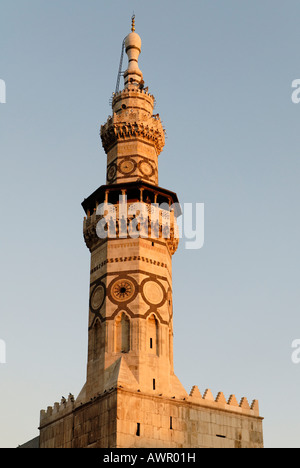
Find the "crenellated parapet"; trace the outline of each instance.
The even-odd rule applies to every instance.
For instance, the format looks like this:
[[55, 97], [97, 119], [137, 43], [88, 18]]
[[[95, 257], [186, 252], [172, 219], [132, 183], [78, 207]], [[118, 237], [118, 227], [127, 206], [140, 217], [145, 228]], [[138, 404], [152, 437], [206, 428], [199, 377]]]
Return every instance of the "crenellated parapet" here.
[[149, 93], [148, 88], [139, 88], [141, 87], [131, 85], [129, 88], [125, 88], [117, 93], [114, 94], [112, 100], [112, 106], [113, 112], [117, 114], [123, 109], [129, 108], [133, 108], [143, 110], [149, 115], [153, 114], [153, 110], [155, 103], [155, 97]]
[[40, 426], [44, 426], [55, 421], [72, 413], [75, 405], [75, 400], [73, 395], [70, 393], [67, 399], [62, 396], [61, 402], [55, 402], [53, 406], [48, 406], [47, 410], [40, 410]]
[[253, 400], [250, 405], [246, 397], [241, 398], [239, 403], [234, 394], [230, 395], [228, 399], [226, 399], [223, 392], [219, 392], [215, 398], [210, 389], [206, 389], [202, 396], [197, 386], [193, 386], [188, 398], [188, 401], [192, 402], [204, 407], [208, 407], [217, 410], [223, 410], [250, 416], [259, 417], [259, 405], [258, 400]]

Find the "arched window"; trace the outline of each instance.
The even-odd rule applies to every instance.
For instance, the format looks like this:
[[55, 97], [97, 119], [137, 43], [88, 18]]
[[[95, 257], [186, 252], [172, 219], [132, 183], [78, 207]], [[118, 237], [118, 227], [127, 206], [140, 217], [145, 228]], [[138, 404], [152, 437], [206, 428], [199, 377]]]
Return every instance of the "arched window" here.
[[159, 324], [154, 314], [153, 314], [148, 318], [147, 325], [147, 338], [148, 342], [147, 347], [150, 353], [156, 354], [158, 357], [159, 353]]
[[93, 358], [94, 360], [99, 358], [101, 350], [101, 324], [99, 320], [97, 320], [93, 328]]
[[116, 352], [121, 352], [125, 353], [129, 352], [130, 348], [130, 319], [124, 312], [117, 317], [115, 324], [115, 340], [116, 346], [115, 348]]

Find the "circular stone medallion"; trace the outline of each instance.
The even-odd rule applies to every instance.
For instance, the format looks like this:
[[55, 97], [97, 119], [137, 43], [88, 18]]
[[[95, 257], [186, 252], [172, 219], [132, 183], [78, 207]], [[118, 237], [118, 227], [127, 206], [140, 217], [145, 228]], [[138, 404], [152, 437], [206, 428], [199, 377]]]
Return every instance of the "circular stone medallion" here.
[[151, 281], [148, 281], [144, 284], [143, 291], [146, 301], [148, 304], [155, 305], [161, 305], [164, 301], [164, 293], [163, 289], [161, 285], [154, 281], [150, 280]]
[[151, 164], [145, 161], [141, 161], [139, 165], [140, 170], [142, 173], [143, 174], [148, 177], [152, 176], [153, 172], [154, 172], [153, 168]]
[[103, 285], [100, 285], [96, 287], [92, 293], [90, 302], [91, 304], [91, 308], [95, 311], [99, 310], [101, 307], [103, 303], [105, 296], [105, 291]]
[[107, 179], [109, 182], [112, 181], [115, 177], [116, 176], [117, 168], [115, 164], [111, 165], [108, 169], [107, 174]]
[[118, 302], [126, 302], [130, 300], [131, 300], [135, 293], [135, 286], [133, 282], [126, 278], [126, 279], [117, 280], [112, 286], [111, 289], [111, 294], [113, 299]]
[[122, 173], [127, 175], [133, 172], [135, 168], [135, 165], [133, 161], [131, 160], [126, 160], [120, 163], [120, 168], [119, 168]]

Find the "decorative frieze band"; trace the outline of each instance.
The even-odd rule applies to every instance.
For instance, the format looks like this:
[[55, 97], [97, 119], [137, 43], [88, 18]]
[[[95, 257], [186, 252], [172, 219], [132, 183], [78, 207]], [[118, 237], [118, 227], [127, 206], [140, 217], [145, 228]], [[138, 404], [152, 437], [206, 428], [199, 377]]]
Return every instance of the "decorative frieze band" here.
[[112, 146], [117, 142], [125, 139], [140, 138], [150, 141], [154, 144], [158, 154], [160, 154], [165, 144], [165, 132], [162, 126], [160, 119], [155, 116], [151, 116], [146, 122], [138, 121], [131, 122], [129, 121], [117, 121], [112, 117], [101, 127], [100, 134], [104, 150], [107, 153]]
[[95, 273], [97, 271], [107, 264], [110, 263], [126, 262], [135, 261], [141, 261], [155, 265], [163, 268], [167, 268], [167, 264], [150, 258], [148, 258], [141, 256], [128, 256], [130, 257], [125, 257], [113, 258], [107, 259], [97, 265], [92, 269], [91, 270], [91, 274]]
[[[112, 225], [108, 224], [107, 238], [101, 239], [97, 233], [97, 223], [103, 218], [93, 213], [91, 216], [84, 220], [84, 225], [83, 229], [85, 242], [87, 246], [91, 251], [108, 240], [116, 238], [129, 239], [131, 238], [130, 232], [128, 232], [130, 224], [134, 218], [129, 216], [123, 227], [122, 221], [112, 221]], [[173, 255], [177, 250], [179, 243], [179, 239], [177, 236], [177, 225], [171, 225], [170, 227], [166, 224], [160, 223], [157, 221], [153, 224], [150, 219], [145, 219], [144, 225], [141, 228], [140, 233], [143, 234], [139, 239], [147, 238], [154, 242], [158, 241], [160, 242], [164, 241], [166, 244], [170, 255]], [[110, 235], [110, 231], [111, 227], [113, 231], [113, 236]]]

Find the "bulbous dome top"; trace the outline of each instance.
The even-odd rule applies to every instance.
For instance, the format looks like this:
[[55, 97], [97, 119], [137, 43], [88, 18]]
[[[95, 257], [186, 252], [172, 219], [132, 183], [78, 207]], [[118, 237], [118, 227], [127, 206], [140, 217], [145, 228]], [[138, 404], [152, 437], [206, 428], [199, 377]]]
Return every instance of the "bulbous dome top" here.
[[139, 70], [138, 59], [141, 52], [141, 48], [142, 42], [140, 37], [135, 31], [135, 18], [133, 15], [132, 20], [132, 26], [131, 33], [128, 34], [125, 39], [125, 47], [126, 53], [128, 57], [128, 67], [124, 74], [125, 88], [131, 84], [135, 85], [139, 85], [143, 80], [143, 75], [140, 69]]
[[126, 53], [129, 47], [136, 47], [141, 53], [141, 48], [142, 42], [140, 36], [135, 32], [131, 32], [130, 35], [129, 33], [125, 39], [125, 43]]

